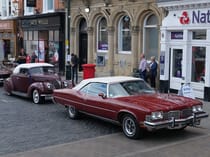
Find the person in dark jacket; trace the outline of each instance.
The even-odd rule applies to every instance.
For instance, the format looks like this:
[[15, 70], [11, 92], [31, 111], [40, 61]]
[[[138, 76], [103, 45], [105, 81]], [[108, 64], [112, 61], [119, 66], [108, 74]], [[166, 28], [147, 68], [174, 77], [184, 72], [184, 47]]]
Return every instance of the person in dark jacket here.
[[26, 63], [26, 59], [27, 55], [22, 47], [18, 56], [18, 63], [21, 64]]
[[157, 71], [158, 65], [156, 61], [154, 56], [151, 57], [150, 70], [150, 79], [151, 87], [156, 88], [156, 81]]
[[78, 81], [78, 58], [76, 54], [72, 53], [71, 56], [71, 61], [72, 73], [71, 77], [72, 75], [72, 83], [74, 86], [76, 82], [77, 85]]

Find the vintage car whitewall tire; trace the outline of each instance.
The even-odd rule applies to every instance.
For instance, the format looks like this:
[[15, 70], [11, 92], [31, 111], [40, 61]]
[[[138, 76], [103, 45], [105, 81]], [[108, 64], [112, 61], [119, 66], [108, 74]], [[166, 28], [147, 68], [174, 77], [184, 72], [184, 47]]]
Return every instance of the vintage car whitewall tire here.
[[32, 99], [35, 104], [38, 104], [43, 102], [44, 98], [45, 97], [41, 97], [39, 91], [36, 89], [34, 89], [32, 93]]
[[123, 117], [122, 122], [123, 133], [124, 133], [126, 137], [133, 139], [137, 139], [141, 137], [142, 137], [142, 133], [138, 124], [136, 120], [133, 116], [129, 114], [125, 114]]
[[67, 109], [68, 114], [71, 120], [72, 119], [77, 119], [79, 115], [79, 113], [77, 109], [73, 106], [68, 106]]

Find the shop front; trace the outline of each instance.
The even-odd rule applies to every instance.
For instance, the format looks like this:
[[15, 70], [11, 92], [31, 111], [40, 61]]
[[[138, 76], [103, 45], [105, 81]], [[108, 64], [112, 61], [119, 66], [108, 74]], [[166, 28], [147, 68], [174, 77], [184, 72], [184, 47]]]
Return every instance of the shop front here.
[[168, 14], [165, 18], [162, 23], [161, 30], [161, 41], [160, 64], [160, 85], [166, 93], [169, 89], [169, 91], [176, 92], [180, 89], [182, 84], [189, 82], [194, 92], [195, 97], [210, 101], [210, 53], [210, 11], [209, 9], [210, 3], [205, 3], [205, 5], [199, 3], [193, 4], [179, 4], [172, 6], [165, 6], [165, 9], [168, 10]]
[[31, 56], [33, 52], [36, 56], [36, 58], [35, 62], [45, 62], [54, 64], [58, 69], [60, 72], [64, 71], [65, 65], [65, 31], [64, 33], [65, 27], [65, 21], [62, 19], [65, 19], [65, 14], [63, 13], [51, 13], [47, 14], [42, 14], [38, 15], [26, 16], [20, 19], [22, 32], [23, 32], [24, 48], [27, 54]]

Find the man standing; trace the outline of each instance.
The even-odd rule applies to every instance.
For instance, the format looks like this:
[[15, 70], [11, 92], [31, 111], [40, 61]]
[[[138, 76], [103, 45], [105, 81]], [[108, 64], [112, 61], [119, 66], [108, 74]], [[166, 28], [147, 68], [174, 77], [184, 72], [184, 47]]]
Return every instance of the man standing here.
[[21, 64], [26, 63], [26, 58], [27, 56], [23, 48], [21, 48], [18, 58], [18, 63]]
[[147, 62], [145, 58], [145, 55], [142, 53], [140, 57], [139, 70], [140, 78], [144, 79], [146, 82], [146, 70]]
[[75, 80], [77, 85], [78, 81], [78, 59], [76, 54], [72, 53], [71, 56], [71, 61], [72, 73], [71, 77], [72, 75], [72, 84], [75, 85], [74, 79], [77, 79]]
[[156, 61], [154, 56], [151, 57], [150, 70], [150, 79], [151, 87], [156, 88], [156, 81], [157, 71], [158, 65]]

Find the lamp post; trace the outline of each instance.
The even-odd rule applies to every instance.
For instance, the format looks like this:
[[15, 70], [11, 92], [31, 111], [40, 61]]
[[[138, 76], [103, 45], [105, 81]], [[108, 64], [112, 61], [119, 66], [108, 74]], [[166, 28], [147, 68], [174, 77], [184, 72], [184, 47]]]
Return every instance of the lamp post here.
[[66, 59], [66, 80], [70, 80], [71, 78], [71, 72], [70, 57], [70, 33], [69, 28], [70, 30], [69, 26], [70, 28], [70, 12], [71, 4], [70, 0], [68, 0], [66, 1], [65, 10], [65, 43]]

